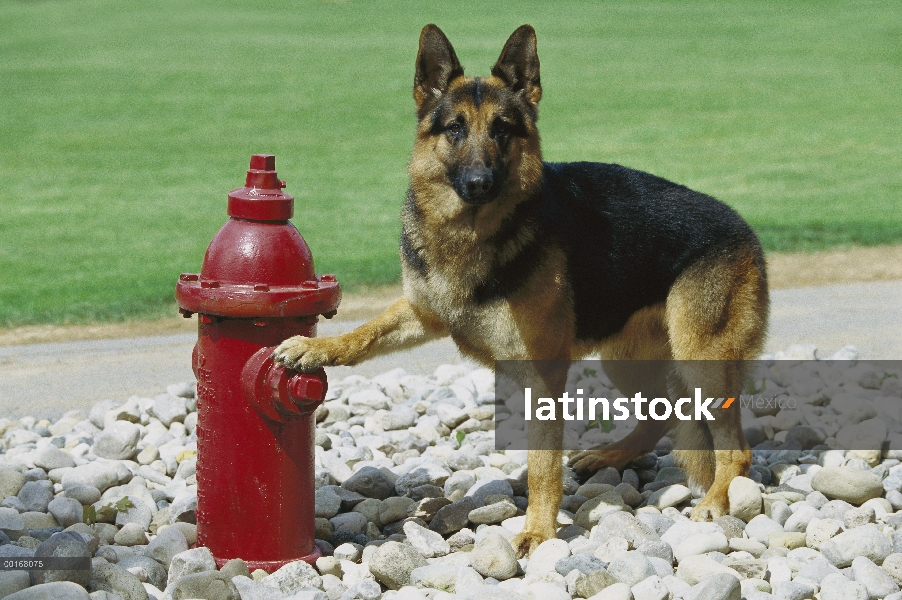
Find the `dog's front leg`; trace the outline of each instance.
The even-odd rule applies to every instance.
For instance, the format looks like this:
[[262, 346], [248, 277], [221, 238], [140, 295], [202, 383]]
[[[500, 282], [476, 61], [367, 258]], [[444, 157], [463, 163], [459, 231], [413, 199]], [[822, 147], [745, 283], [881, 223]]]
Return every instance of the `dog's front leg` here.
[[[511, 542], [519, 556], [528, 556], [543, 542], [556, 537], [558, 512], [562, 496], [562, 450], [529, 450], [528, 455], [528, 478], [529, 498], [524, 529]], [[560, 429], [562, 440], [563, 423], [549, 422], [548, 426]]]
[[[543, 542], [556, 537], [558, 513], [562, 497], [563, 453], [563, 440], [564, 424], [562, 412], [556, 401], [555, 418], [551, 420], [536, 420], [534, 415], [528, 426], [528, 480], [529, 498], [524, 529], [511, 542], [519, 556], [528, 556]], [[562, 362], [551, 372], [545, 372], [541, 378], [546, 385], [544, 390], [537, 390], [537, 397], [549, 397], [556, 400], [562, 394], [566, 380], [568, 363]]]
[[389, 306], [384, 312], [372, 320], [343, 335], [325, 338], [312, 338], [297, 336], [285, 340], [273, 353], [274, 360], [290, 368], [304, 372], [313, 371], [323, 366], [352, 365], [370, 357], [411, 347], [447, 335], [446, 331], [439, 321], [414, 308], [406, 298], [402, 297]]

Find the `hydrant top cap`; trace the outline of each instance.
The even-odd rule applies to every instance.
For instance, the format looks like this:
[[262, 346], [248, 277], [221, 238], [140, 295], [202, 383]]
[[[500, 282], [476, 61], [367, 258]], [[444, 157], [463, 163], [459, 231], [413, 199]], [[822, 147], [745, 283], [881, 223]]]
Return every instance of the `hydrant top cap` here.
[[275, 168], [275, 156], [266, 154], [253, 154], [250, 161], [250, 168], [247, 172], [245, 187], [234, 190], [229, 193], [228, 206], [228, 214], [232, 217], [257, 221], [287, 221], [293, 214], [293, 197], [280, 191], [285, 187], [285, 182], [279, 180]]

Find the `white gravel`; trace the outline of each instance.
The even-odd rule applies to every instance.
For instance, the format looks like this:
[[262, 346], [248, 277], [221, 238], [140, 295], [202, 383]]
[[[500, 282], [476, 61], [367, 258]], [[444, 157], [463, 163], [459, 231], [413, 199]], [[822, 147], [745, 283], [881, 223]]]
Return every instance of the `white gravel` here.
[[[314, 566], [294, 562], [273, 573], [250, 572], [240, 559], [217, 570], [208, 548], [196, 547], [196, 404], [192, 383], [174, 384], [158, 397], [99, 401], [89, 412], [71, 411], [55, 422], [28, 417], [0, 422], [0, 558], [61, 555], [93, 557], [91, 574], [57, 571], [33, 579], [14, 571], [0, 571], [0, 597], [16, 598], [199, 598], [341, 600], [448, 600], [452, 598], [522, 600], [611, 599], [654, 600], [877, 599], [902, 600], [902, 451], [875, 444], [862, 451], [862, 440], [902, 441], [902, 406], [888, 401], [902, 390], [899, 379], [865, 365], [828, 378], [792, 372], [793, 361], [817, 358], [814, 347], [796, 346], [768, 358], [791, 360], [775, 363], [763, 389], [819, 399], [805, 408], [743, 414], [747, 437], [755, 442], [752, 472], [730, 484], [731, 514], [711, 523], [694, 523], [687, 517], [700, 496], [688, 487], [665, 443], [621, 472], [607, 468], [583, 483], [566, 469], [558, 539], [543, 543], [529, 559], [517, 559], [508, 541], [522, 528], [528, 499], [525, 450], [495, 451], [494, 415], [512, 414], [503, 404], [495, 405], [493, 373], [464, 365], [443, 365], [427, 378], [396, 369], [370, 379], [354, 375], [330, 383], [329, 397], [317, 414], [315, 504], [317, 543], [325, 554]], [[599, 443], [623, 434], [589, 428], [577, 433], [581, 441]], [[85, 505], [97, 511], [97, 524], [82, 524]], [[581, 385], [603, 387], [604, 380], [584, 373]], [[855, 359], [849, 346], [830, 358]], [[523, 426], [512, 417], [500, 417], [507, 427]], [[121, 510], [99, 510], [127, 498]]]

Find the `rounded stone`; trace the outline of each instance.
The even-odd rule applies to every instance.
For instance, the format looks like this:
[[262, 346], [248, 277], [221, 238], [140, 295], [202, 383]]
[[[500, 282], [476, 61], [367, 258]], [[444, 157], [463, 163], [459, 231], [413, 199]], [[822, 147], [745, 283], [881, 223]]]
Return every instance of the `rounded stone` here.
[[569, 546], [566, 541], [559, 539], [550, 539], [540, 544], [533, 552], [529, 558], [525, 571], [527, 575], [535, 575], [554, 571], [557, 564], [561, 559], [567, 558], [570, 554]]
[[18, 493], [18, 497], [25, 507], [27, 511], [46, 512], [49, 503], [54, 497], [53, 486], [52, 482], [45, 480], [40, 481], [26, 481]]
[[4, 597], [9, 600], [91, 600], [91, 598], [83, 586], [70, 582], [61, 582], [63, 581], [36, 585], [32, 587], [19, 591]]
[[126, 421], [115, 421], [107, 425], [97, 437], [93, 446], [93, 451], [97, 456], [113, 460], [124, 460], [131, 459], [135, 452], [140, 433], [139, 427], [133, 423]]
[[654, 568], [646, 556], [638, 552], [628, 552], [623, 554], [608, 565], [607, 571], [614, 579], [631, 587], [651, 576], [656, 575]]
[[662, 510], [665, 508], [677, 506], [691, 499], [691, 492], [687, 486], [680, 484], [675, 484], [663, 488], [652, 493], [648, 499], [647, 504]]
[[73, 498], [65, 497], [59, 497], [53, 499], [48, 505], [48, 510], [62, 527], [68, 527], [77, 523], [81, 523], [83, 519], [83, 507], [81, 503]]
[[133, 574], [116, 564], [100, 563], [93, 565], [89, 589], [93, 592], [102, 590], [116, 594], [126, 600], [143, 600], [147, 598], [147, 594], [139, 578]]
[[866, 557], [876, 564], [881, 565], [885, 558], [893, 552], [892, 544], [875, 525], [865, 525], [839, 534], [822, 544], [821, 553], [831, 564], [839, 568], [848, 567], [856, 557], [861, 556]]
[[178, 529], [174, 527], [168, 527], [161, 532], [148, 544], [144, 550], [144, 555], [156, 560], [168, 569], [174, 556], [188, 549], [188, 545], [184, 534]]
[[587, 574], [604, 569], [606, 565], [599, 559], [589, 554], [583, 554], [581, 553], [560, 559], [555, 565], [555, 570], [560, 574], [565, 576], [575, 569], [582, 573]]
[[[516, 575], [518, 567], [517, 559], [512, 546], [506, 538], [496, 533], [492, 533], [486, 536], [476, 543], [470, 555], [472, 566], [482, 577], [490, 577], [500, 581], [504, 581]], [[550, 567], [554, 569], [554, 563]]]
[[698, 592], [693, 596], [694, 600], [738, 600], [742, 597], [740, 580], [732, 575], [724, 573], [717, 573], [700, 584]]
[[167, 571], [160, 563], [146, 556], [140, 555], [125, 558], [118, 562], [117, 565], [127, 570], [136, 569], [141, 568], [147, 576], [147, 582], [162, 591], [166, 586], [167, 580]]
[[429, 525], [431, 529], [442, 535], [446, 535], [451, 534], [467, 526], [469, 513], [476, 507], [472, 498], [465, 497], [459, 501], [442, 507], [436, 512]]
[[83, 484], [76, 484], [65, 490], [63, 496], [77, 500], [82, 505], [89, 505], [99, 501], [101, 497], [100, 491], [94, 486]]
[[783, 528], [780, 524], [764, 515], [758, 515], [749, 521], [745, 529], [745, 532], [748, 538], [756, 540], [764, 544], [769, 544], [769, 534], [776, 532], [783, 532]]
[[826, 576], [821, 583], [821, 587], [820, 600], [868, 600], [869, 596], [867, 589], [864, 584], [856, 581], [852, 581], [841, 574], [832, 574]]
[[55, 446], [51, 445], [37, 452], [34, 461], [35, 466], [49, 471], [53, 469], [75, 467], [75, 460], [70, 454], [60, 449]]
[[232, 582], [223, 574], [214, 570], [188, 574], [178, 579], [171, 587], [172, 600], [193, 600], [201, 598], [206, 599], [227, 600], [241, 600], [238, 590]]
[[124, 546], [131, 546], [147, 544], [147, 537], [142, 527], [135, 523], [127, 523], [114, 535], [114, 540], [116, 544]]
[[762, 512], [762, 496], [757, 483], [745, 477], [735, 477], [730, 483], [728, 490], [728, 494], [730, 515], [742, 520], [746, 523]]
[[394, 495], [395, 491], [395, 484], [381, 471], [374, 467], [367, 466], [358, 470], [341, 484], [341, 487], [360, 494], [369, 498], [384, 499]]
[[331, 490], [319, 489], [314, 493], [314, 503], [315, 517], [330, 519], [339, 513], [341, 506], [341, 498]]
[[724, 533], [714, 532], [695, 535], [685, 540], [673, 549], [674, 558], [679, 562], [690, 556], [705, 554], [709, 552], [716, 552], [727, 553], [729, 550], [729, 543]]
[[871, 598], [883, 598], [893, 593], [899, 592], [900, 588], [892, 578], [892, 577], [866, 557], [860, 556], [853, 559], [851, 567], [852, 579], [865, 585]]
[[410, 544], [422, 555], [427, 558], [432, 558], [447, 555], [450, 551], [450, 546], [446, 540], [440, 535], [421, 526], [411, 521], [409, 521], [403, 524], [403, 530]]
[[502, 501], [498, 502], [474, 509], [468, 513], [468, 517], [469, 521], [475, 524], [489, 524], [498, 523], [517, 514], [517, 508], [509, 498], [507, 501]]
[[379, 516], [381, 524], [388, 524], [406, 518], [408, 513], [408, 509], [416, 503], [411, 498], [405, 497], [398, 497], [395, 496], [384, 499], [379, 507]]
[[848, 467], [829, 467], [818, 470], [811, 480], [811, 485], [814, 490], [823, 493], [827, 498], [842, 500], [854, 505], [859, 505], [870, 499], [881, 497], [884, 491], [881, 479], [871, 471], [864, 471]]
[[594, 526], [599, 523], [603, 516], [609, 513], [622, 511], [627, 507], [620, 495], [612, 490], [598, 495], [584, 502], [574, 516], [574, 524], [589, 530]]
[[373, 555], [369, 565], [370, 571], [380, 583], [393, 590], [397, 590], [409, 584], [412, 571], [417, 568], [422, 567], [428, 564], [425, 558], [416, 551], [412, 546], [392, 541], [388, 541], [378, 547]]
[[[40, 544], [35, 551], [34, 558], [64, 558], [83, 559], [88, 563], [91, 555], [86, 542], [82, 535], [73, 531], [56, 533]], [[74, 568], [63, 570], [39, 570], [31, 571], [32, 585], [57, 581], [69, 581], [87, 588], [91, 578], [91, 570]]]
[[0, 468], [0, 497], [5, 498], [11, 496], [16, 496], [25, 483], [25, 477], [18, 471], [7, 467], [5, 468]]
[[212, 553], [208, 547], [200, 546], [179, 553], [173, 556], [168, 572], [168, 576], [167, 585], [171, 585], [182, 577], [192, 574], [216, 570], [216, 564]]

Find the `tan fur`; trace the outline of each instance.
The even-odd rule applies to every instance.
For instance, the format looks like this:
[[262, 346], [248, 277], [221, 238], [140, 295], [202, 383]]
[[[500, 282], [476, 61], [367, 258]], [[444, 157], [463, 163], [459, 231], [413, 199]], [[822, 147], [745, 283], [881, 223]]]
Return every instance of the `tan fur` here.
[[[432, 135], [428, 118], [421, 118], [409, 167], [411, 196], [415, 199], [416, 215], [407, 210], [401, 215], [409, 241], [429, 266], [428, 278], [402, 260], [404, 295], [380, 316], [349, 333], [333, 338], [291, 338], [278, 347], [273, 356], [284, 365], [306, 371], [325, 365], [351, 364], [443, 336], [451, 336], [463, 353], [492, 368], [495, 360], [564, 360], [546, 372], [522, 374], [539, 383], [538, 397], [560, 397], [567, 377], [566, 360], [597, 353], [612, 359], [739, 359], [755, 357], [762, 344], [767, 316], [767, 291], [763, 264], [753, 248], [736, 248], [731, 254], [707, 256], [687, 269], [673, 285], [665, 302], [636, 311], [620, 332], [594, 345], [576, 339], [572, 291], [567, 287], [566, 258], [562, 250], [549, 244], [517, 291], [500, 302], [480, 304], [473, 300], [474, 285], [486, 278], [497, 259], [502, 263], [531, 241], [524, 232], [497, 247], [491, 240], [513, 209], [540, 188], [543, 166], [538, 133], [530, 120], [527, 136], [512, 139], [504, 157], [511, 175], [497, 200], [478, 206], [463, 202], [448, 181], [448, 167], [465, 156], [471, 161], [496, 161], [499, 145], [490, 142], [489, 130], [500, 108], [487, 101], [479, 105], [463, 102], [457, 107], [472, 129], [464, 142], [453, 146], [444, 135]], [[529, 450], [528, 459], [529, 504], [524, 529], [512, 542], [520, 554], [530, 554], [540, 543], [556, 536], [556, 517], [561, 498], [562, 450]], [[686, 452], [678, 455], [691, 479], [710, 489], [693, 516], [699, 519], [717, 518], [727, 510], [727, 487], [734, 476], [747, 473], [751, 456], [746, 446], [735, 450]], [[426, 26], [421, 37], [413, 96], [421, 110], [443, 94], [474, 81], [464, 77], [447, 40], [435, 26]], [[652, 448], [664, 433], [698, 444], [706, 432], [658, 421], [642, 421], [626, 443], [577, 454], [569, 463], [579, 470], [595, 470], [604, 466], [620, 467]], [[562, 448], [563, 420], [533, 422], [528, 431], [529, 448]], [[728, 368], [704, 374], [706, 389], [737, 393], [744, 374]], [[647, 374], [642, 381], [622, 362], [608, 374], [622, 392], [648, 388]], [[517, 30], [505, 46], [497, 68], [507, 56], [535, 46], [535, 33], [527, 25]], [[524, 67], [523, 97], [535, 106], [541, 97], [537, 59]], [[742, 439], [738, 421], [718, 420], [710, 433], [720, 447], [730, 447], [729, 440]], [[653, 386], [664, 396], [678, 390], [681, 378], [661, 372]], [[421, 68], [428, 52], [444, 53], [444, 62], [430, 63], [432, 70]], [[495, 76], [481, 79], [485, 86], [505, 86], [505, 82]], [[523, 370], [535, 368], [524, 362]], [[739, 411], [728, 411], [738, 419]]]

